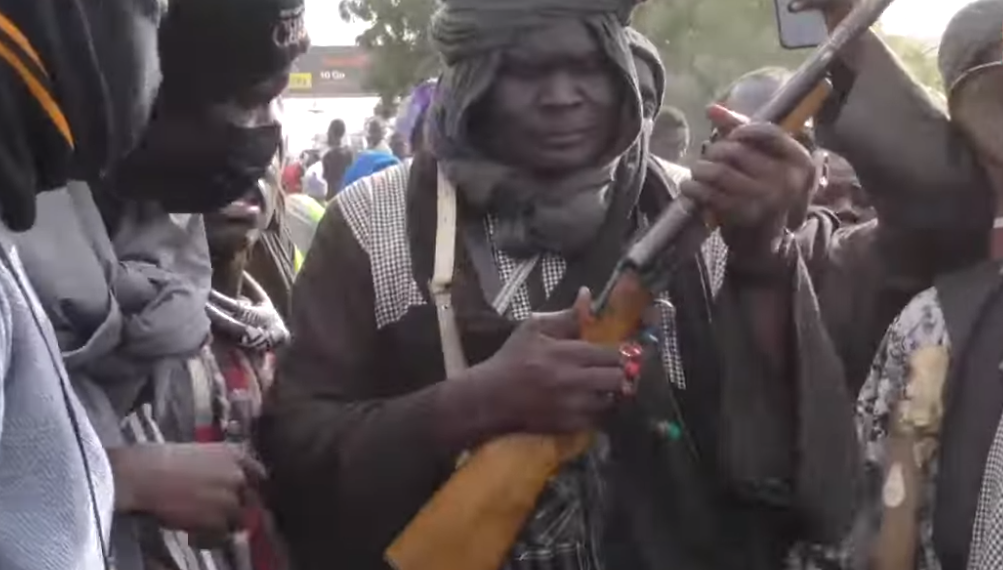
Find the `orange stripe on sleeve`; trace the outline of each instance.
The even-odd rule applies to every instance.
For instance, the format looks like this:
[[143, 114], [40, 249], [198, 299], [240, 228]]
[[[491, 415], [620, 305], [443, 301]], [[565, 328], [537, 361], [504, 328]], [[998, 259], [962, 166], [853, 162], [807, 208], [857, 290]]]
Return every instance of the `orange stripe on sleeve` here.
[[38, 102], [67, 143], [70, 148], [74, 148], [74, 141], [69, 124], [61, 109], [50, 93], [38, 80], [21, 60], [4, 44], [0, 42], [0, 58], [6, 61], [22, 79], [29, 91]]
[[43, 64], [41, 59], [27, 38], [12, 21], [0, 11], [0, 31], [4, 32], [35, 63], [44, 75], [48, 76], [47, 72]]

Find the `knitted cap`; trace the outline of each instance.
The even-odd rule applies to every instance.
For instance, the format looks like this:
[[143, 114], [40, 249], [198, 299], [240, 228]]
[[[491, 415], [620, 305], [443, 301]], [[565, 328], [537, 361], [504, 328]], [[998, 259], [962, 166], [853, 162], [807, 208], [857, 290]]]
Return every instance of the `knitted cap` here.
[[304, 24], [304, 0], [172, 0], [160, 29], [160, 56], [164, 80], [162, 92], [166, 99], [182, 100], [190, 104], [217, 103], [239, 95], [254, 86], [285, 74], [295, 58], [305, 52], [309, 43]]

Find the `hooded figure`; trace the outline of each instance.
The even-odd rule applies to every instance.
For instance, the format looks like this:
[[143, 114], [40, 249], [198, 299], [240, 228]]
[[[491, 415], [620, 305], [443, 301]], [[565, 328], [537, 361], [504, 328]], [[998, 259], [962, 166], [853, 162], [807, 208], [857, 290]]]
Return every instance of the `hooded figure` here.
[[[130, 446], [134, 443], [193, 440], [194, 422], [183, 404], [191, 401], [191, 377], [210, 333], [209, 299], [211, 267], [202, 212], [216, 210], [247, 194], [271, 222], [277, 208], [258, 192], [258, 180], [278, 149], [278, 129], [267, 113], [268, 104], [283, 87], [290, 61], [305, 49], [301, 3], [291, 2], [188, 2], [172, 2], [159, 35], [166, 89], [143, 107], [154, 115], [148, 129], [129, 130], [120, 125], [111, 130], [117, 145], [131, 149], [120, 161], [99, 170], [111, 172], [104, 180], [91, 175], [41, 199], [37, 227], [20, 238], [27, 272], [38, 285], [40, 301], [52, 321], [66, 367], [111, 460], [117, 490], [114, 535], [115, 565], [133, 570], [156, 558], [168, 565], [185, 565], [185, 556], [168, 531], [161, 538], [152, 518], [171, 529], [203, 530], [195, 524], [219, 513], [218, 504], [197, 496], [207, 483], [196, 474], [240, 470], [241, 457], [216, 449], [216, 459], [166, 446]], [[269, 52], [267, 75], [254, 65], [242, 74], [189, 75], [199, 69], [177, 64], [187, 47], [206, 47], [207, 32], [227, 13], [257, 32], [253, 42], [235, 25], [231, 41], [242, 37], [248, 49]], [[140, 84], [115, 85], [113, 102], [135, 116], [137, 106], [124, 93], [144, 93], [150, 71], [136, 67], [139, 53], [122, 53], [120, 41], [111, 48]], [[145, 45], [155, 51], [159, 32], [151, 23]], [[185, 511], [185, 497], [193, 497], [206, 512]], [[147, 524], [144, 553], [137, 538]], [[184, 489], [179, 495], [167, 484], [171, 480]], [[175, 86], [190, 79], [200, 81], [179, 89]], [[159, 5], [149, 9], [160, 21]], [[283, 39], [288, 30], [297, 31], [295, 37]], [[246, 485], [242, 477], [230, 490]], [[191, 44], [177, 41], [183, 34]], [[162, 550], [148, 548], [159, 543]]]
[[[156, 0], [124, 1], [23, 2], [0, 0], [0, 138], [0, 249], [0, 318], [3, 322], [0, 401], [0, 504], [0, 567], [12, 570], [64, 568], [105, 569], [113, 564], [107, 537], [112, 518], [113, 479], [97, 433], [72, 388], [61, 358], [53, 325], [43, 311], [21, 262], [30, 256], [18, 253], [25, 236], [13, 233], [30, 229], [40, 219], [37, 193], [63, 187], [70, 177], [93, 179], [101, 175], [121, 153], [131, 148], [144, 125], [159, 81], [155, 33], [164, 7]], [[74, 274], [60, 276], [67, 281], [81, 276]], [[42, 196], [58, 200], [56, 191]], [[67, 232], [65, 244], [77, 238]], [[50, 284], [36, 279], [32, 283], [43, 286]]]

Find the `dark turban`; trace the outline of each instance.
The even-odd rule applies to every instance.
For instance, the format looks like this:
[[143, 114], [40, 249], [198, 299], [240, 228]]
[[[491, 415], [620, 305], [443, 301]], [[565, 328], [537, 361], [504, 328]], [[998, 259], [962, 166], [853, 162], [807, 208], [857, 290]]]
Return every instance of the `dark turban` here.
[[547, 25], [555, 20], [578, 19], [593, 19], [614, 21], [622, 27], [627, 25], [632, 11], [639, 0], [444, 0], [432, 19], [432, 37], [439, 52], [447, 65], [451, 66], [464, 59], [506, 47], [511, 44], [519, 33]]
[[[432, 39], [445, 64], [428, 117], [427, 133], [431, 150], [450, 177], [472, 204], [491, 208], [492, 212], [534, 212], [499, 220], [501, 247], [518, 256], [542, 249], [568, 254], [574, 253], [589, 242], [605, 218], [605, 207], [592, 199], [589, 188], [596, 185], [608, 185], [615, 176], [617, 185], [637, 174], [637, 167], [627, 175], [613, 173], [627, 153], [632, 161], [640, 157], [638, 152], [628, 153], [641, 132], [641, 106], [635, 67], [625, 30], [632, 10], [641, 0], [443, 0], [432, 19], [431, 30]], [[616, 139], [611, 144], [607, 163], [569, 179], [563, 184], [550, 184], [545, 196], [522, 174], [507, 165], [500, 165], [479, 154], [467, 131], [469, 111], [485, 95], [498, 73], [504, 52], [525, 34], [568, 20], [584, 24], [613, 66], [625, 89], [623, 116]], [[501, 187], [517, 179], [520, 192], [502, 191]]]

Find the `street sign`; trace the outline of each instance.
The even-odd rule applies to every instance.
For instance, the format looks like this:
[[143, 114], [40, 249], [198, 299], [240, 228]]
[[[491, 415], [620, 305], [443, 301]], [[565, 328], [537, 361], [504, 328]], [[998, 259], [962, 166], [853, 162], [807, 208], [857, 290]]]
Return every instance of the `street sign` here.
[[369, 57], [362, 48], [351, 46], [314, 46], [294, 63], [288, 87], [284, 94], [285, 97], [304, 98], [367, 97], [375, 95], [362, 87], [369, 68]]

